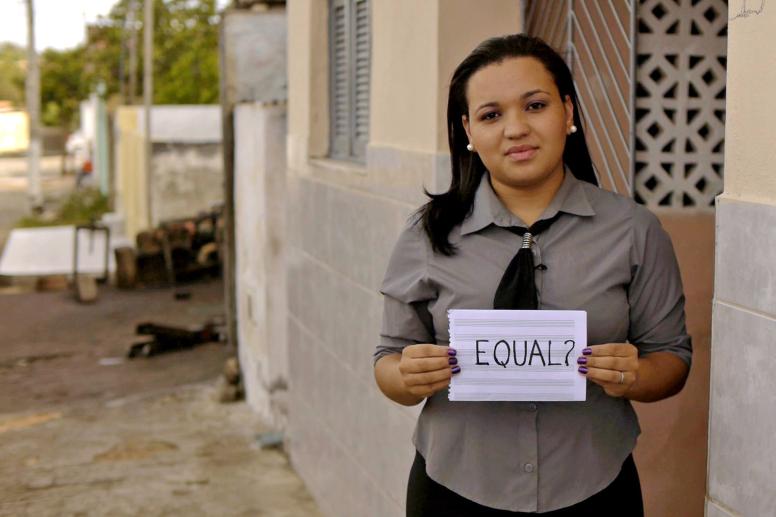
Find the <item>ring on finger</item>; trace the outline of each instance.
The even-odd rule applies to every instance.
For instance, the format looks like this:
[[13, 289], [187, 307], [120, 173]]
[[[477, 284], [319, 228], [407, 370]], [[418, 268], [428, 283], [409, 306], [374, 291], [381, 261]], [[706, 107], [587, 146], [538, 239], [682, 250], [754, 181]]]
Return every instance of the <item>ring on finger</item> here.
[[623, 384], [624, 382], [624, 373], [623, 371], [619, 371], [620, 377], [618, 381], [618, 384]]

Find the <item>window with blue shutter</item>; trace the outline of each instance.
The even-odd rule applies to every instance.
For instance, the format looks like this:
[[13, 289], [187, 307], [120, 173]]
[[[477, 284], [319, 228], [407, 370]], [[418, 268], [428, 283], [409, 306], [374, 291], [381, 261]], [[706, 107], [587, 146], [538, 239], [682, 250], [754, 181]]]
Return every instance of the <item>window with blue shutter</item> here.
[[359, 161], [364, 162], [369, 126], [370, 65], [371, 45], [369, 0], [331, 0], [330, 9], [330, 152], [331, 158]]

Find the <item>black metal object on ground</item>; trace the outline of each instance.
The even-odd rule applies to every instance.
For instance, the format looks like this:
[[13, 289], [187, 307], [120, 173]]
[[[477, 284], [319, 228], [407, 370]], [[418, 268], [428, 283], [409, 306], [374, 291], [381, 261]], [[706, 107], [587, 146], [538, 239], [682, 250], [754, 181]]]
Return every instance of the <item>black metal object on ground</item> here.
[[159, 354], [172, 351], [191, 348], [200, 344], [217, 341], [223, 341], [223, 324], [216, 322], [209, 322], [200, 327], [192, 328], [170, 326], [150, 323], [142, 323], [137, 326], [136, 333], [140, 335], [153, 336], [153, 339], [133, 344], [129, 349], [127, 355], [130, 359], [139, 356], [148, 357]]

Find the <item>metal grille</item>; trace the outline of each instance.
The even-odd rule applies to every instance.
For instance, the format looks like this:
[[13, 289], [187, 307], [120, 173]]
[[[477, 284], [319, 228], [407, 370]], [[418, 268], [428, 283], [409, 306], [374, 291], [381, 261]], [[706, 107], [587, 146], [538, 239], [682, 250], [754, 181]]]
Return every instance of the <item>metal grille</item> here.
[[632, 195], [632, 180], [633, 72], [633, 0], [606, 2], [598, 0], [574, 0], [571, 12], [571, 27], [572, 69], [583, 112], [588, 118], [585, 129], [591, 156], [598, 172], [598, 178], [602, 187], [627, 195]]
[[639, 4], [636, 111], [636, 153], [635, 198], [649, 206], [686, 207], [712, 207], [716, 196], [722, 191], [725, 103], [727, 2], [723, 0], [641, 0]]
[[532, 0], [526, 6], [526, 31], [543, 39], [563, 55], [573, 72], [589, 150], [600, 185], [604, 188], [628, 195], [632, 194], [633, 104], [633, 0], [620, 0], [608, 2], [597, 0], [568, 0], [560, 1]]
[[369, 113], [370, 65], [371, 43], [370, 39], [369, 0], [331, 0], [330, 11], [330, 69], [331, 85], [330, 89], [331, 133], [330, 154], [333, 158], [363, 160], [368, 139]]
[[549, 2], [545, 0], [527, 0], [525, 11], [525, 33], [539, 37], [564, 56], [566, 62], [570, 63], [568, 56], [568, 25], [571, 2], [567, 0], [561, 0]]

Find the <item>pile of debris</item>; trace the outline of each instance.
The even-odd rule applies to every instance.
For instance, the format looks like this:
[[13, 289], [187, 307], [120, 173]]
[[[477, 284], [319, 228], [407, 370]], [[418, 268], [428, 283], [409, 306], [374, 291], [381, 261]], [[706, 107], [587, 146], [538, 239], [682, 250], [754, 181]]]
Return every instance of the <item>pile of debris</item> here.
[[136, 247], [121, 247], [115, 249], [116, 265], [116, 283], [119, 288], [129, 289], [139, 287], [175, 286], [178, 282], [188, 282], [207, 277], [218, 277], [221, 273], [223, 257], [223, 226], [220, 208], [210, 212], [201, 214], [195, 218], [163, 222], [155, 230], [140, 232], [136, 238]]

